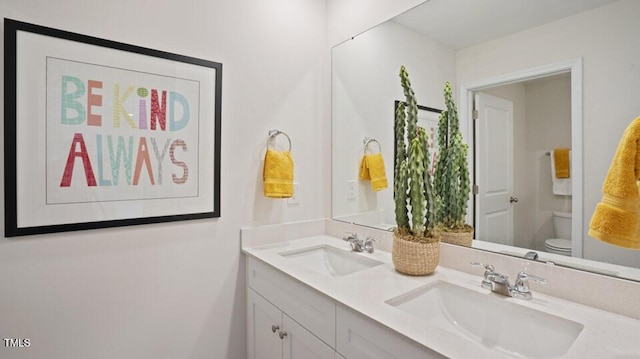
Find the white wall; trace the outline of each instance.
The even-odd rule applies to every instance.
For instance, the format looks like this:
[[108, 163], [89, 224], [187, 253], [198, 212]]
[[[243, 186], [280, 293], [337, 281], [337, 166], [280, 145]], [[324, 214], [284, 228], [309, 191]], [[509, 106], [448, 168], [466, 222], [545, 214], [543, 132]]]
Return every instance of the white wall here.
[[627, 125], [640, 114], [640, 68], [636, 65], [640, 54], [640, 47], [634, 46], [640, 36], [640, 28], [637, 24], [637, 15], [640, 11], [640, 1], [622, 0], [612, 4], [480, 45], [459, 51], [457, 55], [457, 68], [458, 82], [463, 83], [578, 57], [583, 57], [583, 93], [584, 215], [583, 220], [584, 258], [613, 262], [624, 265], [637, 266], [640, 261], [640, 252], [622, 249], [602, 243], [587, 236], [587, 228], [596, 204], [600, 201], [602, 184], [622, 134]]
[[[330, 56], [327, 38], [326, 0], [273, 0], [257, 1], [237, 0], [149, 1], [137, 0], [89, 1], [5, 0], [0, 3], [0, 16], [161, 50], [223, 62], [221, 218], [7, 239], [0, 239], [0, 338], [31, 338], [30, 348], [12, 349], [0, 345], [0, 358], [245, 358], [245, 295], [244, 264], [240, 252], [239, 229], [242, 225], [272, 223], [329, 216]], [[287, 132], [292, 138], [296, 181], [300, 183], [300, 206], [288, 207], [285, 200], [266, 200], [261, 193], [262, 158], [267, 131], [276, 127]]]
[[[399, 70], [402, 65], [406, 67], [419, 105], [440, 109], [444, 109], [444, 84], [447, 80], [452, 82], [455, 89], [455, 54], [453, 50], [393, 22], [386, 22], [353, 39], [334, 47], [332, 57], [332, 72], [333, 176], [333, 215], [337, 217], [358, 213], [382, 210], [384, 218], [368, 225], [395, 224], [393, 195], [394, 127], [394, 100], [405, 100], [400, 82]], [[376, 138], [380, 143], [385, 164], [389, 188], [378, 192], [371, 191], [370, 181], [358, 181], [358, 165], [364, 151], [363, 140], [364, 136]], [[356, 200], [347, 199], [347, 181], [356, 181], [358, 195]], [[373, 143], [372, 150], [377, 153], [377, 146]]]

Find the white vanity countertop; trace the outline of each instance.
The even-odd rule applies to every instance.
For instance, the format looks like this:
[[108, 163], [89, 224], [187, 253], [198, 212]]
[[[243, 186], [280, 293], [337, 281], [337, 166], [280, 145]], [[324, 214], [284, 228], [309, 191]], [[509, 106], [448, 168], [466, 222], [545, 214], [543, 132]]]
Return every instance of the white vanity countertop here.
[[[513, 357], [486, 348], [471, 340], [460, 340], [460, 336], [451, 334], [386, 303], [385, 301], [432, 282], [443, 280], [488, 295], [499, 296], [480, 287], [482, 277], [476, 276], [439, 266], [433, 275], [418, 277], [406, 276], [395, 271], [389, 252], [377, 250], [373, 253], [353, 253], [383, 262], [384, 264], [340, 277], [333, 278], [316, 273], [290, 261], [280, 253], [321, 245], [328, 245], [346, 251], [350, 250], [348, 244], [340, 239], [326, 235], [311, 237], [252, 247], [243, 246], [242, 251], [274, 267], [338, 302], [431, 349], [451, 358], [486, 358]], [[535, 309], [582, 324], [584, 328], [575, 342], [563, 358], [640, 358], [640, 321], [627, 317], [534, 292], [532, 301], [503, 297], [505, 301]]]

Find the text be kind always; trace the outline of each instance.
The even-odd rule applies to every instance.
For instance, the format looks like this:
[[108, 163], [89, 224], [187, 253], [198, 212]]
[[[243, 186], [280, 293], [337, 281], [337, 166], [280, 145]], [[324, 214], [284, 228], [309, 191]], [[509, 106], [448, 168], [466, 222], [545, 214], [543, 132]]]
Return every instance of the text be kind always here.
[[170, 183], [178, 185], [186, 183], [189, 178], [189, 163], [183, 160], [180, 155], [188, 151], [187, 141], [180, 136], [190, 125], [191, 108], [187, 97], [177, 91], [147, 86], [139, 86], [117, 83], [106, 83], [98, 79], [87, 79], [71, 75], [62, 75], [60, 103], [61, 107], [59, 126], [74, 129], [69, 134], [71, 140], [59, 183], [60, 187], [76, 186], [80, 183], [79, 172], [84, 174], [82, 181], [87, 186], [136, 186], [140, 184], [161, 185], [165, 183], [163, 175], [169, 165]]

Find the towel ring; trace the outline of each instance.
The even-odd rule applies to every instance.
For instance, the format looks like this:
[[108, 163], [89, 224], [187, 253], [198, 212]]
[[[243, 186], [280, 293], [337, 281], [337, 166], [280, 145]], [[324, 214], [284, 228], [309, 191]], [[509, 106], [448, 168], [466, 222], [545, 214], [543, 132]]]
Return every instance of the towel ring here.
[[270, 140], [281, 134], [285, 136], [287, 138], [289, 145], [289, 149], [288, 151], [290, 152], [292, 148], [292, 145], [290, 137], [284, 132], [276, 129], [273, 129], [268, 132], [268, 136], [269, 135], [267, 142], [267, 147], [268, 145]]
[[363, 139], [364, 147], [364, 152], [366, 153], [368, 149], [369, 144], [373, 142], [374, 142], [378, 145], [378, 149], [380, 153], [381, 151], [381, 146], [379, 142], [376, 139], [368, 137], [366, 137]]

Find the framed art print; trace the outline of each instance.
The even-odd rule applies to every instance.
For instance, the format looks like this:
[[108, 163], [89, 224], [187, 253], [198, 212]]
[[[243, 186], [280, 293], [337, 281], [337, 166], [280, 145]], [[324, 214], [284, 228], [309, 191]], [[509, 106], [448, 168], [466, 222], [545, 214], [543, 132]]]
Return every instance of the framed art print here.
[[220, 217], [220, 151], [222, 64], [12, 20], [5, 20], [5, 237], [214, 217]]

